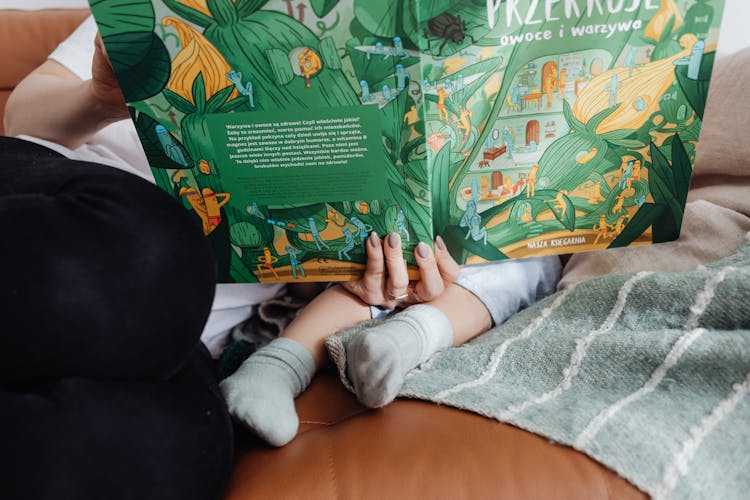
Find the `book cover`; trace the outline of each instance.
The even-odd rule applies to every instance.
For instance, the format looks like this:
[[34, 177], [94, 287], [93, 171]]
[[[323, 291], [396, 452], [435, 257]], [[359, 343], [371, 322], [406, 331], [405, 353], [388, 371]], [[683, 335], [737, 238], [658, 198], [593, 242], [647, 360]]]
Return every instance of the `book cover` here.
[[671, 241], [679, 236], [705, 106], [724, 0], [108, 0], [89, 1], [158, 185], [192, 213], [215, 249], [221, 282], [330, 281], [357, 278], [364, 267], [364, 242], [370, 233], [400, 232], [406, 260], [413, 263], [413, 246], [441, 234], [457, 261], [465, 264]]

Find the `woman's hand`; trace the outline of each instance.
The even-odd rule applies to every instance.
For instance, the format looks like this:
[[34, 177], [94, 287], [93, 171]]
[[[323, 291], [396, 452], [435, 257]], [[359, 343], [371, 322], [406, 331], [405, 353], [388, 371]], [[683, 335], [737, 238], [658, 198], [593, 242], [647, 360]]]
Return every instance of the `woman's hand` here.
[[92, 63], [92, 71], [91, 90], [94, 97], [103, 108], [111, 120], [116, 120], [128, 118], [128, 112], [126, 107], [126, 103], [100, 35], [98, 32], [95, 41], [95, 51]]
[[438, 237], [435, 242], [435, 254], [426, 243], [419, 243], [415, 249], [415, 255], [421, 277], [420, 281], [409, 281], [406, 263], [403, 259], [400, 234], [390, 233], [382, 243], [375, 233], [371, 233], [366, 245], [367, 257], [366, 269], [361, 280], [341, 283], [344, 288], [368, 304], [388, 308], [430, 301], [441, 295], [445, 290], [458, 276], [460, 267], [450, 255], [442, 239]]
[[123, 96], [100, 38], [97, 35], [92, 66], [92, 79], [83, 81], [67, 67], [52, 59], [48, 59], [16, 86], [8, 101], [4, 120], [6, 133], [11, 136], [24, 134], [43, 139], [74, 149], [78, 147], [106, 126], [119, 120], [128, 118], [128, 113]]

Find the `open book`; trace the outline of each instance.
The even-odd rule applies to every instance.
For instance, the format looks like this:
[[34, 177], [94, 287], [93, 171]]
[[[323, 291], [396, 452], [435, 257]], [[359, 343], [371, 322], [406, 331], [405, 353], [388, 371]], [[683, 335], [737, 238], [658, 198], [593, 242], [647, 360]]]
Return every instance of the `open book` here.
[[413, 247], [440, 234], [460, 264], [574, 252], [672, 240], [679, 236], [714, 58], [724, 0], [89, 0], [158, 185], [191, 211], [214, 247], [222, 282], [347, 280], [360, 275], [365, 257], [364, 244], [369, 233], [400, 232], [406, 260], [413, 262]]

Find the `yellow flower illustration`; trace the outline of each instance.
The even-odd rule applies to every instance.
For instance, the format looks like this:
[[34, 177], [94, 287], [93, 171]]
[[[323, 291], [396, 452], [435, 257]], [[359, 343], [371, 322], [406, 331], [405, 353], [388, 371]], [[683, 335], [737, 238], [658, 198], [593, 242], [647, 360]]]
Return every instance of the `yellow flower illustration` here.
[[645, 28], [645, 36], [655, 41], [659, 41], [671, 18], [674, 17], [674, 24], [672, 27], [672, 32], [683, 24], [683, 19], [674, 1], [675, 0], [662, 0], [660, 8]]
[[[218, 50], [201, 34], [184, 22], [173, 17], [166, 17], [161, 21], [164, 26], [174, 28], [181, 42], [182, 49], [176, 56], [172, 63], [172, 73], [167, 88], [196, 105], [192, 95], [192, 85], [200, 72], [203, 76], [207, 99], [231, 84], [225, 76], [231, 71], [231, 67]], [[205, 4], [205, 0], [189, 0], [192, 5]], [[236, 89], [232, 96], [238, 96]], [[188, 0], [183, 0], [187, 4]]]
[[206, 15], [211, 16], [210, 12], [208, 8], [206, 0], [180, 0], [180, 3], [184, 5], [202, 13]]
[[609, 107], [613, 84], [617, 86], [616, 93], [616, 102], [620, 106], [596, 128], [596, 133], [601, 134], [618, 130], [635, 130], [641, 127], [659, 107], [659, 100], [674, 82], [674, 61], [689, 55], [692, 48], [698, 40], [694, 35], [684, 35], [679, 41], [683, 50], [671, 57], [649, 63], [639, 68], [630, 76], [628, 67], [619, 67], [603, 73], [589, 82], [580, 93], [573, 107], [573, 113], [576, 119], [585, 124], [594, 116]]

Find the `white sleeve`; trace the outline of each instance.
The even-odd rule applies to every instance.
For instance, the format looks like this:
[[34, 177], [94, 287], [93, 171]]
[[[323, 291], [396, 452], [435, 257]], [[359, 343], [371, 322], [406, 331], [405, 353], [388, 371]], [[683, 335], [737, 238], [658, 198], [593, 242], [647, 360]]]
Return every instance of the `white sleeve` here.
[[92, 76], [92, 62], [95, 49], [94, 42], [97, 31], [97, 27], [93, 17], [89, 16], [76, 30], [53, 51], [48, 58], [60, 63], [71, 71], [76, 75], [83, 80], [89, 80]]
[[460, 274], [455, 283], [471, 292], [481, 300], [490, 312], [495, 325], [501, 324], [512, 315], [554, 292], [561, 275], [562, 265], [558, 256], [548, 256], [535, 258], [500, 261], [462, 267]]

